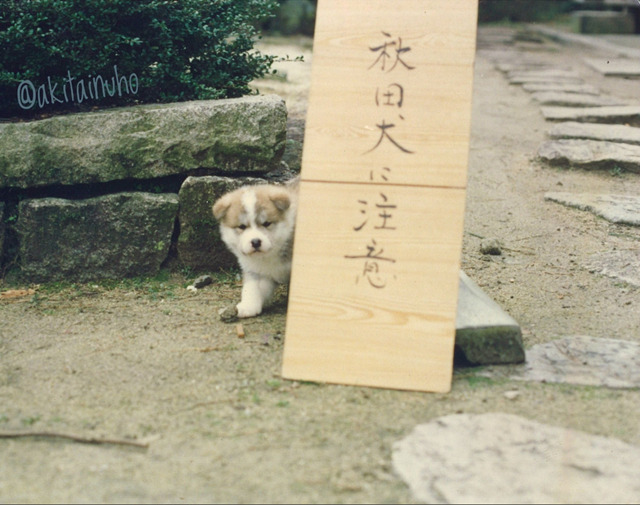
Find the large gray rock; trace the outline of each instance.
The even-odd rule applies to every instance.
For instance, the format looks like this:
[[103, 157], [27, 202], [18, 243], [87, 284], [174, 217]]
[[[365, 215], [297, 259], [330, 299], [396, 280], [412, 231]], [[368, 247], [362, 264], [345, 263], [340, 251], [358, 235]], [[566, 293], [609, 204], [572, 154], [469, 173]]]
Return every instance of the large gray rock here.
[[640, 146], [636, 145], [592, 140], [563, 139], [544, 142], [538, 149], [538, 158], [551, 165], [589, 169], [612, 170], [626, 170], [632, 172], [640, 173]]
[[546, 425], [513, 415], [498, 413], [477, 415], [465, 414], [444, 416], [418, 426], [404, 439], [394, 444], [392, 456], [394, 469], [409, 486], [415, 499], [422, 503], [637, 503], [640, 499], [640, 448], [615, 439], [588, 434], [580, 431]]
[[71, 185], [129, 179], [150, 179], [177, 174], [184, 174], [197, 169], [214, 169], [221, 172], [246, 172], [265, 173], [279, 166], [286, 139], [286, 109], [284, 101], [276, 96], [252, 96], [237, 99], [202, 101], [129, 107], [106, 111], [58, 116], [33, 122], [0, 124], [0, 187], [33, 187], [57, 184]]
[[520, 325], [509, 315], [462, 271], [460, 271], [460, 278], [456, 325], [455, 347], [457, 351], [462, 353], [468, 362], [475, 365], [481, 365], [519, 363], [524, 362], [525, 356]]
[[225, 193], [246, 184], [257, 184], [265, 181], [254, 178], [242, 178], [236, 179], [214, 176], [204, 176], [200, 177], [188, 177], [184, 182], [179, 192], [180, 204], [179, 218], [180, 228], [180, 233], [177, 244], [178, 257], [181, 263], [198, 271], [210, 271], [237, 266], [237, 261], [235, 257], [226, 247], [220, 237], [218, 224], [213, 215], [212, 208], [216, 200]]
[[548, 132], [549, 137], [553, 139], [582, 139], [599, 140], [620, 143], [624, 143], [640, 145], [640, 128], [617, 124], [579, 123], [581, 122], [563, 122], [554, 125]]
[[62, 280], [81, 281], [155, 274], [167, 257], [178, 209], [178, 196], [174, 194], [119, 193], [82, 200], [71, 200], [56, 198], [28, 199], [20, 202], [18, 222], [20, 265], [24, 278], [34, 282], [44, 282]]

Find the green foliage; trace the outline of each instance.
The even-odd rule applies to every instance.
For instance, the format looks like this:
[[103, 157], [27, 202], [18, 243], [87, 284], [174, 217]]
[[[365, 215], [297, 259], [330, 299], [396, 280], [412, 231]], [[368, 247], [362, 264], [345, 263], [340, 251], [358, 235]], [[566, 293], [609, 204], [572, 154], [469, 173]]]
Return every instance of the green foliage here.
[[[259, 22], [271, 16], [278, 3], [272, 0], [0, 0], [0, 104], [0, 115], [30, 115], [58, 109], [78, 108], [78, 99], [83, 98], [82, 107], [237, 97], [250, 93], [248, 82], [269, 72], [274, 57], [256, 52], [253, 47]], [[116, 70], [118, 76], [128, 79], [135, 74], [136, 93], [131, 79], [131, 89], [111, 95], [105, 92], [100, 80], [95, 81], [96, 97], [81, 97], [80, 80], [89, 91], [98, 75], [109, 84], [115, 83]], [[19, 83], [28, 79], [39, 93], [37, 102], [30, 108], [20, 107], [17, 99]], [[58, 100], [52, 99], [50, 86], [56, 86], [52, 92]], [[71, 100], [72, 86], [75, 93], [75, 100]], [[130, 83], [122, 81], [123, 88]]]
[[574, 4], [571, 0], [480, 0], [478, 16], [480, 22], [496, 22], [500, 21], [523, 22], [537, 22], [548, 21], [559, 15], [567, 12], [571, 10]]

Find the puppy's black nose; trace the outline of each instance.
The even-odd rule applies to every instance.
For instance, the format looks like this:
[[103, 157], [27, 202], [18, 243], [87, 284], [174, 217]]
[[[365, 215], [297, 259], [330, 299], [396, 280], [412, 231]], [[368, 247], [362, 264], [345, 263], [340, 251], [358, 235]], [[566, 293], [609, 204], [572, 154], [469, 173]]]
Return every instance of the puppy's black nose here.
[[252, 246], [255, 250], [259, 250], [261, 246], [261, 240], [259, 239], [254, 239], [250, 241]]

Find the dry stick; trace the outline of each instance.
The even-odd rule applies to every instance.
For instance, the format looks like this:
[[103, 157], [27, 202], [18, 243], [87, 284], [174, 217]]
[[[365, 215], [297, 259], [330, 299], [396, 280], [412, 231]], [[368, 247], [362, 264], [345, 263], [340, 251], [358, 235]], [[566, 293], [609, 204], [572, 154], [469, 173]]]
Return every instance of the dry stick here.
[[0, 438], [18, 438], [35, 437], [58, 438], [66, 439], [81, 443], [92, 444], [106, 444], [131, 446], [141, 448], [148, 448], [150, 444], [146, 443], [120, 439], [108, 439], [81, 437], [76, 435], [53, 432], [26, 431], [16, 432], [12, 432], [0, 431]]

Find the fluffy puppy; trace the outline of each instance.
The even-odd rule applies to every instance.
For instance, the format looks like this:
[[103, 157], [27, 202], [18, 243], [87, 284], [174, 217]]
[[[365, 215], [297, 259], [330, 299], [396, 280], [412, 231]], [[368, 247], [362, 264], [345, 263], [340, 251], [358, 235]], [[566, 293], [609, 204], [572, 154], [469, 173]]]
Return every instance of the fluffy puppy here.
[[213, 207], [213, 214], [219, 222], [222, 240], [237, 258], [243, 274], [243, 283], [241, 301], [236, 307], [238, 317], [245, 318], [259, 315], [271, 297], [277, 284], [289, 283], [297, 201], [297, 191], [298, 181], [295, 179], [286, 186], [268, 185], [245, 186], [224, 195], [216, 201]]

